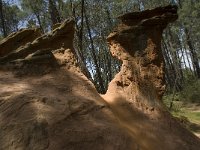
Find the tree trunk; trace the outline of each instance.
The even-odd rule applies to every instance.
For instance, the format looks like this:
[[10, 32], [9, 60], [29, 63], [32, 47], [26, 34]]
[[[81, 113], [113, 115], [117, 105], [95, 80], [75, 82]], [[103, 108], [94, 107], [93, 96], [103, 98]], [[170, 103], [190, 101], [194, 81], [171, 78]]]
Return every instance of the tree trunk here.
[[93, 59], [96, 70], [97, 80], [98, 78], [98, 83], [100, 88], [100, 92], [103, 93], [105, 92], [105, 89], [103, 85], [104, 85], [103, 82], [103, 80], [101, 76], [101, 72], [99, 66], [95, 52], [94, 42], [93, 42], [91, 30], [89, 25], [89, 21], [87, 17], [85, 7], [84, 9], [84, 16], [86, 21], [86, 25], [90, 41], [91, 45], [91, 52]]
[[41, 20], [39, 14], [35, 13], [36, 18], [37, 18], [40, 29], [43, 34], [44, 32], [44, 30], [42, 26]]
[[61, 21], [61, 19], [58, 11], [56, 7], [55, 1], [49, 0], [49, 12], [51, 17], [52, 25], [52, 26], [57, 23], [60, 23]]
[[[190, 58], [191, 58], [191, 54], [190, 54], [190, 51], [187, 50], [187, 48], [186, 48], [186, 44], [184, 44], [184, 50], [186, 55], [186, 57], [190, 70], [193, 74], [195, 74], [192, 68], [192, 65], [191, 66], [192, 62], [190, 61]], [[189, 54], [188, 53], [189, 53]], [[189, 55], [189, 56], [188, 56]]]
[[2, 28], [4, 38], [5, 36], [6, 38], [7, 34], [5, 26], [5, 20], [3, 10], [3, 4], [2, 0], [0, 0], [0, 16]]
[[[83, 55], [83, 43], [82, 39], [83, 33], [79, 33], [84, 31], [83, 30], [84, 22], [83, 24], [84, 19], [83, 10], [82, 13], [81, 25], [80, 30], [78, 25], [77, 22], [76, 15], [76, 11], [73, 5], [73, 1], [71, 0], [70, 0], [72, 15], [74, 17], [75, 23], [75, 28], [76, 28], [75, 32], [78, 38], [77, 41], [78, 39], [78, 46], [75, 50], [76, 56], [80, 65], [82, 71], [89, 80], [90, 78], [90, 81], [94, 83], [94, 82], [88, 69], [87, 70], [85, 59]], [[82, 10], [84, 7], [84, 1], [82, 1]]]
[[190, 36], [189, 32], [187, 28], [185, 28], [186, 40], [187, 43], [190, 51], [191, 53], [192, 59], [194, 66], [194, 68], [197, 78], [200, 78], [200, 69], [198, 57], [195, 49], [190, 38]]
[[167, 78], [167, 82], [169, 87], [171, 88], [169, 89], [173, 89], [175, 84], [174, 84], [177, 77], [175, 68], [172, 58], [172, 56], [170, 55], [172, 55], [168, 48], [168, 47], [164, 39], [162, 39], [163, 48], [162, 52], [163, 50], [163, 54], [165, 62], [165, 70], [166, 74], [165, 74]]

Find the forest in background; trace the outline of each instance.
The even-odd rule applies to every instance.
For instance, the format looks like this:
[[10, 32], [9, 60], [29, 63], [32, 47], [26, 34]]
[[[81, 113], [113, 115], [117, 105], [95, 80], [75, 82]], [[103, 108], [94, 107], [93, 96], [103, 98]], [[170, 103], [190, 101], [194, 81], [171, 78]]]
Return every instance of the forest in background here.
[[199, 24], [200, 20], [200, 0], [120, 0], [0, 0], [0, 37], [1, 39], [7, 36], [11, 33], [27, 27], [30, 28], [35, 27], [39, 27], [42, 33], [48, 33], [57, 24], [68, 18], [74, 18], [76, 23], [76, 32], [74, 44], [77, 59], [82, 69], [86, 74], [86, 75], [94, 84], [100, 93], [105, 93], [109, 82], [113, 79], [114, 75], [120, 70], [121, 63], [111, 56], [106, 40], [107, 36], [111, 33], [118, 22], [117, 17], [122, 14], [133, 11], [140, 11], [153, 8], [160, 6], [165, 6], [170, 4], [178, 6], [179, 19], [165, 30], [162, 40], [162, 47], [165, 63], [165, 74], [167, 89], [165, 99], [167, 99], [167, 103], [169, 107], [172, 107], [173, 101], [180, 100], [200, 103], [200, 51], [200, 45], [199, 41], [200, 37], [200, 28]]

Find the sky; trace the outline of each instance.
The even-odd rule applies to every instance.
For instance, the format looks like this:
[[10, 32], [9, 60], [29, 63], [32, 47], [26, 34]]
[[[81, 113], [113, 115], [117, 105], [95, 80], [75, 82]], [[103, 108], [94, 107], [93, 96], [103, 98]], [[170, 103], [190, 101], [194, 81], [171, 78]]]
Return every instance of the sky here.
[[9, 3], [15, 5], [19, 5], [19, 0], [3, 0], [4, 2]]

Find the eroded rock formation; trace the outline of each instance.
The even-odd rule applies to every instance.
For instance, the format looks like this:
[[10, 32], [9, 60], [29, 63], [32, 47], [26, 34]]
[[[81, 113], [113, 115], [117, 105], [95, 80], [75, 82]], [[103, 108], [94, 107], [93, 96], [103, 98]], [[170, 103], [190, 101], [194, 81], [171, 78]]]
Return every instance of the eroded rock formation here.
[[200, 143], [199, 139], [179, 124], [171, 116], [163, 107], [160, 99], [164, 91], [163, 70], [164, 65], [160, 45], [162, 31], [168, 23], [177, 19], [176, 7], [167, 6], [169, 7], [159, 8], [142, 12], [131, 13], [120, 16], [122, 23], [108, 38], [112, 54], [123, 62], [121, 70], [116, 76], [110, 84], [106, 95], [100, 96], [97, 92], [93, 85], [84, 75], [79, 68], [74, 55], [73, 45], [74, 27], [74, 21], [70, 20], [66, 21], [59, 27], [53, 30], [50, 34], [41, 36], [33, 41], [11, 51], [11, 53], [0, 58], [0, 150], [66, 150], [94, 150], [175, 150], [179, 149], [184, 150], [198, 150]]
[[[54, 50], [61, 48], [67, 49], [67, 48], [72, 50], [73, 52], [73, 44], [74, 30], [72, 30], [74, 25], [74, 21], [72, 20], [66, 20], [63, 24], [54, 30], [50, 33], [39, 37], [32, 42], [30, 42], [16, 49], [7, 55], [1, 58], [0, 59], [0, 63], [4, 63], [12, 61], [18, 59], [23, 59], [30, 54], [31, 54], [39, 50], [51, 51]], [[17, 38], [16, 36], [15, 39]]]
[[23, 46], [27, 43], [31, 42], [40, 36], [41, 36], [41, 34], [39, 30], [40, 29], [22, 29], [10, 35], [6, 38], [1, 41], [0, 42], [0, 57], [2, 57], [15, 50], [21, 46]]
[[[110, 84], [108, 91], [108, 93], [112, 90], [112, 86], [114, 87], [116, 86], [119, 91], [124, 91], [122, 95], [126, 95], [126, 99], [132, 102], [146, 104], [151, 107], [143, 108], [152, 110], [151, 109], [160, 105], [160, 101], [165, 89], [164, 76], [164, 62], [162, 54], [161, 45], [161, 41], [162, 33], [167, 24], [174, 21], [178, 18], [176, 10], [178, 8], [169, 6], [162, 8], [157, 8], [153, 10], [149, 10], [141, 12], [129, 13], [119, 17], [122, 22], [114, 32], [110, 34], [107, 39], [109, 44], [112, 55], [123, 62], [121, 70]], [[114, 88], [114, 94], [118, 91]]]
[[38, 38], [34, 41], [24, 46], [5, 56], [1, 59], [0, 72], [0, 150], [46, 150], [81, 150], [79, 149], [89, 150], [93, 149], [98, 150], [108, 149], [112, 150], [121, 149], [133, 149], [137, 144], [132, 143], [132, 137], [118, 123], [117, 119], [107, 104], [97, 92], [93, 85], [81, 72], [74, 57], [73, 42], [74, 30], [73, 21], [67, 21], [48, 35], [44, 35]]
[[183, 149], [185, 150], [190, 149], [197, 150], [200, 145], [199, 139], [185, 129], [166, 111], [162, 104], [161, 99], [165, 89], [164, 74], [164, 62], [161, 47], [161, 41], [162, 33], [167, 24], [174, 21], [178, 18], [177, 13], [177, 6], [168, 6], [166, 7], [158, 8], [141, 12], [135, 12], [126, 14], [119, 17], [121, 20], [121, 24], [116, 28], [114, 32], [109, 35], [107, 39], [112, 55], [122, 61], [122, 65], [121, 70], [110, 83], [106, 95], [103, 96], [105, 100], [109, 103], [114, 113], [117, 114], [119, 121], [132, 135], [136, 140], [139, 145], [139, 149], [154, 150], [172, 150]]

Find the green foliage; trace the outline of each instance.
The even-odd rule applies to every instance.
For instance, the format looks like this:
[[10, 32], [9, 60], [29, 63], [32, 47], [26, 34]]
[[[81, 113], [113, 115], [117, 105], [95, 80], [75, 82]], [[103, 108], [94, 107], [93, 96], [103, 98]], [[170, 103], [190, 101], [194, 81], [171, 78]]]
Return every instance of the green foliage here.
[[18, 29], [18, 24], [21, 18], [20, 14], [21, 12], [18, 6], [16, 5], [11, 5], [13, 6], [8, 6], [4, 9], [7, 9], [5, 10], [6, 14], [6, 19], [7, 27], [9, 27], [10, 32], [17, 31]]
[[182, 90], [180, 94], [181, 100], [182, 100], [186, 102], [199, 103], [200, 103], [200, 79], [193, 79], [191, 80], [187, 83], [185, 85], [183, 91]]
[[182, 72], [184, 72], [184, 80], [183, 89], [179, 92], [178, 92], [174, 89], [166, 93], [163, 97], [163, 101], [165, 105], [171, 112], [176, 113], [182, 112], [183, 110], [184, 105], [190, 103], [195, 103], [200, 104], [200, 79], [196, 78], [188, 69], [186, 69]]
[[3, 38], [0, 34], [0, 42]]
[[163, 101], [165, 105], [169, 110], [173, 112], [177, 112], [181, 111], [182, 107], [183, 107], [183, 103], [181, 101], [181, 97], [180, 93], [175, 93], [177, 94], [168, 94], [163, 96]]
[[24, 13], [24, 16], [26, 16], [27, 25], [28, 27], [32, 27], [39, 26], [43, 32], [48, 31], [48, 24], [50, 24], [49, 15], [47, 10], [48, 6], [47, 2], [43, 0], [20, 0], [21, 2], [21, 6]]
[[183, 102], [184, 103], [196, 103], [200, 104], [200, 79], [197, 79], [192, 73], [187, 70], [186, 69], [184, 73], [185, 79], [185, 80], [182, 91], [178, 92], [174, 91], [171, 91], [171, 93], [166, 93], [163, 97], [163, 101], [165, 105], [173, 111], [176, 112], [181, 110]]
[[[4, 23], [5, 29], [7, 34], [9, 34], [18, 30], [19, 28], [19, 23], [22, 19], [22, 14], [21, 16], [22, 11], [20, 10], [19, 6], [15, 5], [9, 5], [9, 3], [3, 3], [3, 7], [2, 7], [4, 19], [4, 21], [5, 25]], [[2, 28], [2, 23], [0, 23], [0, 28]]]

